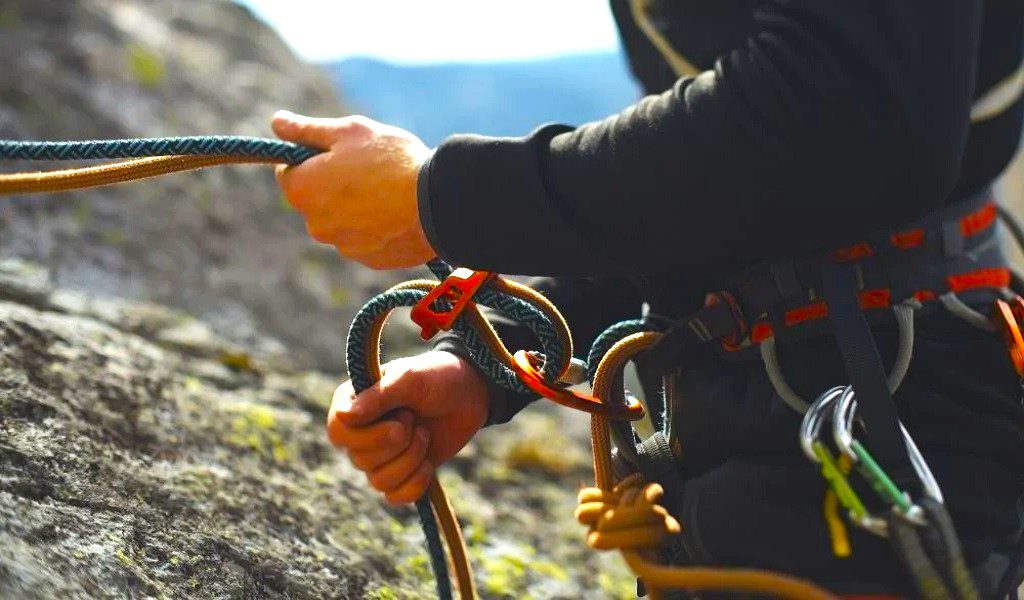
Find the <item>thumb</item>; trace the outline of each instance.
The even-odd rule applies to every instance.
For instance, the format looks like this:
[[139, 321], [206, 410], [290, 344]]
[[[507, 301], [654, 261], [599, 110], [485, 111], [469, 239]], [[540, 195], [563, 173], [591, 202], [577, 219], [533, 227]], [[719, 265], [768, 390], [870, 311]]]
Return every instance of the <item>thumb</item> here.
[[407, 376], [391, 379], [385, 378], [357, 395], [349, 403], [339, 402], [338, 418], [351, 427], [364, 427], [374, 422], [395, 409], [402, 408], [407, 408], [415, 412], [417, 401], [414, 377]]
[[296, 114], [282, 109], [274, 114], [271, 124], [273, 132], [282, 140], [323, 150], [328, 150], [338, 138], [339, 134], [338, 119], [316, 118]]

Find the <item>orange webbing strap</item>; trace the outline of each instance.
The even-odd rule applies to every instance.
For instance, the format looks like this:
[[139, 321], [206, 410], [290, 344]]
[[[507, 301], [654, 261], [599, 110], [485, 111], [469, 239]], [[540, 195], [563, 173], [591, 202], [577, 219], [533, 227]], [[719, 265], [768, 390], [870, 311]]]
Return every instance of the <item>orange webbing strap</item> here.
[[[836, 596], [810, 583], [793, 577], [765, 571], [749, 569], [672, 567], [659, 564], [651, 558], [662, 539], [678, 532], [678, 523], [661, 507], [660, 511], [653, 509], [660, 494], [660, 486], [650, 484], [638, 490], [640, 483], [636, 476], [615, 484], [611, 459], [611, 446], [607, 421], [598, 414], [592, 418], [592, 438], [596, 487], [584, 489], [580, 495], [581, 505], [576, 514], [591, 527], [587, 542], [592, 546], [603, 547], [614, 537], [624, 538], [618, 546], [631, 570], [644, 582], [652, 600], [658, 600], [665, 589], [675, 588], [697, 591], [720, 591], [753, 592], [794, 600], [839, 600]], [[628, 336], [613, 346], [601, 361], [594, 382], [594, 394], [607, 403], [617, 398], [612, 387], [617, 375], [632, 357], [653, 345], [662, 334], [646, 332]], [[664, 529], [660, 535], [651, 534], [651, 524]], [[614, 513], [625, 509], [625, 514], [620, 517]], [[646, 547], [636, 541], [651, 542]], [[636, 501], [642, 495], [647, 503]], [[631, 488], [638, 491], [629, 493], [624, 490]]]
[[49, 193], [92, 188], [155, 177], [167, 174], [195, 170], [212, 166], [234, 164], [273, 164], [281, 161], [269, 158], [228, 156], [160, 156], [128, 160], [101, 165], [52, 171], [0, 174], [0, 195], [39, 193]]

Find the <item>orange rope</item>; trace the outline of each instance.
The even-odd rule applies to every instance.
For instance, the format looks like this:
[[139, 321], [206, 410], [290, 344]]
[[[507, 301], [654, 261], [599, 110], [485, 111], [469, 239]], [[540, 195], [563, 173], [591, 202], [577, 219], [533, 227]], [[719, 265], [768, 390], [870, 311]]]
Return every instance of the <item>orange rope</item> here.
[[268, 158], [217, 156], [162, 156], [134, 159], [88, 167], [50, 171], [23, 173], [0, 174], [0, 195], [61, 192], [79, 189], [87, 189], [150, 178], [172, 173], [190, 171], [219, 165], [238, 164], [272, 164], [279, 161]]
[[[622, 488], [629, 487], [637, 491], [637, 482], [624, 481], [615, 486], [607, 421], [599, 415], [592, 415], [592, 432], [596, 487], [584, 489], [580, 494], [581, 504], [576, 516], [591, 526], [587, 543], [593, 547], [618, 547], [632, 571], [645, 583], [652, 600], [660, 599], [662, 590], [677, 588], [692, 591], [720, 591], [755, 592], [792, 600], [838, 600], [836, 596], [811, 583], [783, 574], [751, 569], [674, 567], [657, 564], [648, 557], [664, 538], [679, 533], [679, 524], [656, 503], [660, 496], [660, 486], [647, 486], [640, 491], [628, 495]], [[613, 346], [599, 364], [594, 383], [594, 394], [607, 403], [613, 398], [612, 387], [617, 375], [632, 358], [658, 341], [660, 333], [638, 333], [625, 338]], [[593, 514], [602, 514], [602, 519], [593, 520]], [[656, 532], [651, 528], [662, 528], [662, 532]], [[645, 502], [638, 502], [639, 493]], [[617, 517], [616, 511], [625, 513]]]

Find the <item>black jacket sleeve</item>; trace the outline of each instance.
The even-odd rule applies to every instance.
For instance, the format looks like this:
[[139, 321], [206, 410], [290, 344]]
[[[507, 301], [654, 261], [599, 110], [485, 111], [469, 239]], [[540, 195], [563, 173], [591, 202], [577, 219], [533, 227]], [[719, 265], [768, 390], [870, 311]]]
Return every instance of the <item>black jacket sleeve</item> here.
[[421, 172], [420, 212], [429, 240], [442, 257], [456, 264], [509, 273], [579, 276], [655, 275], [681, 272], [695, 280], [734, 270], [758, 260], [835, 247], [884, 225], [899, 225], [941, 205], [955, 183], [968, 129], [981, 15], [981, 0], [769, 0], [756, 12], [756, 33], [698, 77], [682, 79], [662, 94], [647, 97], [620, 114], [577, 128], [547, 126], [524, 138], [451, 137], [441, 145]]
[[[593, 341], [606, 327], [620, 320], [639, 317], [641, 310], [640, 292], [628, 281], [617, 279], [576, 279], [532, 278], [527, 284], [548, 297], [562, 312], [571, 328], [575, 355], [583, 360]], [[489, 404], [488, 425], [506, 422], [535, 399], [535, 395], [513, 393], [488, 380], [489, 390]], [[510, 350], [539, 349], [539, 343], [528, 329], [494, 311], [486, 310], [486, 314]], [[438, 337], [435, 349], [449, 351], [469, 360], [469, 355], [457, 335], [449, 333]]]

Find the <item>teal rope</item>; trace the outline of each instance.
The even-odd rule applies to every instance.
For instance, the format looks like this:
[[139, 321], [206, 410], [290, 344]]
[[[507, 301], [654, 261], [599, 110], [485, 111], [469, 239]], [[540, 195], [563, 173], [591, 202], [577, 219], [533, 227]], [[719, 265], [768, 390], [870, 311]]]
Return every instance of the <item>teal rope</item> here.
[[186, 137], [174, 137], [72, 141], [30, 141], [0, 140], [0, 160], [87, 160], [140, 158], [162, 156], [224, 156], [275, 159], [285, 164], [299, 164], [320, 153], [319, 150], [275, 139], [234, 136], [190, 136]]

